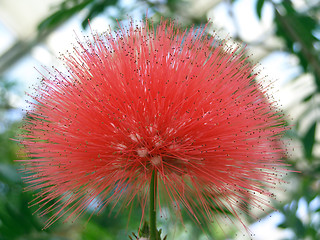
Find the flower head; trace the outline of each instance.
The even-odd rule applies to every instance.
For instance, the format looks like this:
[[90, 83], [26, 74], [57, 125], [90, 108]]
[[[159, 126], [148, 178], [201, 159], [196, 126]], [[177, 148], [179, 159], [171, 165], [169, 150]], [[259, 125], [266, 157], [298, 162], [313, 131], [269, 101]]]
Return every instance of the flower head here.
[[[267, 89], [256, 81], [257, 74], [241, 48], [228, 45], [205, 33], [205, 28], [182, 31], [172, 22], [162, 21], [157, 27], [149, 26], [148, 21], [137, 26], [132, 22], [128, 28], [122, 28], [114, 33], [94, 34], [93, 40], [78, 45], [73, 52], [62, 56], [68, 72], [64, 73], [56, 69], [50, 73], [50, 77], [43, 77], [42, 84], [33, 97], [35, 101], [33, 109], [28, 111], [24, 128], [26, 132], [22, 141], [31, 159], [23, 160], [27, 174], [26, 180], [32, 189], [40, 190], [36, 200], [44, 214], [56, 210], [48, 222], [47, 226], [65, 214], [76, 218], [87, 210], [89, 205], [95, 202], [99, 210], [108, 205], [116, 206], [120, 200], [123, 207], [131, 204], [136, 197], [145, 209], [152, 172], [157, 172], [160, 195], [164, 196], [158, 202], [158, 206], [174, 206], [179, 216], [182, 205], [197, 222], [202, 219], [215, 220], [219, 213], [228, 211], [241, 220], [239, 212], [247, 210], [242, 206], [250, 201], [259, 208], [269, 204], [263, 197], [273, 194], [269, 191], [279, 180], [282, 170], [280, 138], [284, 128], [280, 115], [266, 93]], [[57, 200], [52, 206], [52, 199]]]

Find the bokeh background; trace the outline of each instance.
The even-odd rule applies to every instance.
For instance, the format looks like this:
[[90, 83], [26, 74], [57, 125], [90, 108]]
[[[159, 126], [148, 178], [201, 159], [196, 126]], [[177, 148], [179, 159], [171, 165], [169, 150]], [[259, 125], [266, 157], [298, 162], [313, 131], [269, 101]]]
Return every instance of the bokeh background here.
[[[259, 63], [261, 75], [274, 81], [274, 96], [287, 116], [288, 125], [293, 126], [287, 132], [284, 139], [288, 149], [288, 162], [293, 170], [301, 173], [289, 174], [286, 178], [289, 184], [284, 184], [273, 205], [278, 211], [266, 210], [257, 221], [248, 217], [246, 221], [253, 235], [243, 234], [233, 225], [226, 226], [223, 232], [216, 226], [214, 239], [246, 239], [250, 238], [262, 240], [293, 239], [320, 240], [320, 151], [319, 147], [320, 133], [319, 123], [320, 105], [320, 0], [149, 0], [145, 1], [123, 0], [0, 0], [0, 240], [91, 240], [128, 239], [132, 231], [136, 232], [140, 222], [140, 210], [135, 208], [131, 215], [131, 220], [128, 224], [128, 212], [123, 212], [115, 218], [107, 209], [99, 215], [94, 215], [88, 223], [86, 216], [73, 224], [59, 221], [47, 230], [42, 230], [46, 218], [33, 214], [38, 207], [28, 207], [32, 197], [32, 192], [25, 192], [16, 161], [19, 145], [13, 140], [17, 134], [27, 107], [25, 91], [32, 91], [34, 85], [39, 82], [42, 66], [59, 66], [58, 54], [72, 48], [76, 36], [89, 35], [88, 18], [92, 29], [101, 32], [117, 27], [117, 21], [126, 23], [130, 17], [142, 20], [146, 14], [156, 23], [162, 17], [175, 19], [184, 27], [201, 25], [211, 21], [210, 30], [223, 38], [230, 38], [242, 45], [246, 45], [252, 62]], [[168, 235], [168, 239], [182, 239], [187, 240], [206, 239], [202, 231], [191, 222], [185, 221], [185, 229], [178, 221], [173, 224], [160, 219], [158, 225]]]

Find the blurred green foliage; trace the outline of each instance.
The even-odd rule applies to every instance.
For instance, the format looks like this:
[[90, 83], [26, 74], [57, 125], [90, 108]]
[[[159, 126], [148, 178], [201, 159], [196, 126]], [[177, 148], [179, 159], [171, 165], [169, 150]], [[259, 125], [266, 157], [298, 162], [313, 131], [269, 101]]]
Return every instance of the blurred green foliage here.
[[[285, 43], [284, 51], [297, 57], [302, 73], [308, 73], [313, 77], [316, 89], [303, 100], [305, 110], [294, 120], [292, 129], [288, 132], [287, 136], [300, 143], [303, 149], [303, 155], [297, 159], [292, 158], [288, 160], [293, 170], [302, 172], [295, 175], [294, 181], [295, 187], [289, 194], [288, 200], [277, 205], [277, 207], [284, 217], [283, 221], [278, 227], [288, 229], [295, 233], [293, 239], [320, 239], [320, 160], [314, 153], [315, 145], [317, 144], [316, 133], [318, 126], [318, 117], [312, 117], [316, 111], [319, 111], [319, 101], [314, 100], [319, 98], [320, 86], [320, 26], [319, 22], [320, 10], [320, 2], [305, 0], [305, 7], [298, 10], [291, 0], [270, 1], [266, 0], [256, 0], [256, 13], [260, 20], [263, 16], [263, 9], [266, 3], [273, 5], [274, 17], [275, 35]], [[137, 232], [137, 227], [140, 223], [141, 210], [135, 207], [131, 214], [131, 222], [127, 222], [128, 216], [125, 210], [120, 217], [115, 218], [108, 216], [108, 208], [100, 215], [93, 215], [89, 222], [78, 222], [74, 224], [62, 224], [60, 220], [49, 229], [43, 230], [44, 220], [33, 213], [37, 208], [29, 208], [28, 203], [34, 198], [30, 192], [24, 192], [20, 174], [17, 170], [17, 164], [13, 162], [17, 157], [18, 148], [16, 142], [9, 140], [15, 137], [20, 123], [10, 120], [10, 115], [14, 108], [10, 102], [10, 95], [14, 88], [14, 84], [6, 79], [0, 79], [0, 208], [0, 240], [77, 240], [90, 240], [129, 239], [132, 231]], [[181, 0], [147, 1], [137, 1], [129, 8], [117, 0], [64, 0], [56, 7], [54, 12], [40, 23], [38, 28], [39, 32], [58, 26], [80, 12], [85, 13], [82, 22], [83, 29], [88, 27], [88, 21], [102, 14], [107, 14], [109, 18], [113, 20], [127, 18], [130, 12], [138, 8], [149, 11], [156, 16], [175, 17], [180, 14], [185, 2]], [[189, 236], [184, 239], [199, 239], [203, 232], [187, 222]], [[201, 16], [190, 16], [188, 23], [198, 24], [207, 22], [206, 15]], [[302, 219], [297, 212], [300, 203], [304, 203], [307, 213], [307, 219]], [[172, 228], [172, 224], [159, 219], [165, 231]], [[302, 131], [302, 124], [307, 119], [311, 119], [306, 130]], [[176, 236], [184, 233], [184, 229], [176, 225]], [[217, 240], [227, 237], [217, 230]], [[108, 10], [116, 8], [116, 13], [112, 15]], [[238, 0], [233, 0], [230, 5], [235, 4]], [[126, 230], [123, 226], [127, 226]]]

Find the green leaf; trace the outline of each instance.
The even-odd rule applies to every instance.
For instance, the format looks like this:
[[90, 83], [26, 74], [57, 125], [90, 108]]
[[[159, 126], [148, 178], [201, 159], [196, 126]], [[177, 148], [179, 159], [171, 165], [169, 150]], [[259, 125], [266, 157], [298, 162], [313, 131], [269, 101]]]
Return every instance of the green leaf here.
[[[56, 27], [63, 22], [67, 20], [80, 11], [93, 1], [94, 0], [87, 0], [83, 1], [80, 3], [67, 4], [67, 2], [72, 2], [67, 0], [60, 5], [60, 9], [41, 22], [38, 26], [38, 31], [42, 31]], [[70, 5], [72, 6], [67, 6]]]
[[84, 240], [91, 239], [108, 240], [113, 239], [114, 235], [110, 234], [110, 232], [106, 229], [101, 226], [94, 221], [89, 221], [86, 225], [85, 229], [83, 230], [81, 234], [82, 238], [80, 239]]
[[261, 19], [262, 10], [265, 0], [258, 0], [256, 4], [256, 12], [258, 16], [259, 19]]
[[311, 160], [312, 158], [312, 152], [315, 142], [315, 134], [317, 122], [315, 122], [309, 129], [305, 135], [302, 139], [303, 147], [304, 145], [305, 155], [306, 159]]
[[304, 72], [310, 72], [315, 75], [318, 91], [320, 91], [320, 72], [318, 71], [320, 63], [319, 55], [319, 51], [314, 47], [315, 43], [319, 41], [315, 34], [315, 33], [319, 27], [317, 19], [306, 12], [301, 11], [297, 11], [291, 1], [282, 1], [276, 5], [275, 12], [275, 21], [277, 28], [276, 32], [277, 36], [281, 37], [286, 43], [287, 51], [296, 55], [299, 59]]
[[149, 238], [148, 237], [150, 236], [150, 232], [148, 223], [149, 222], [145, 221], [141, 229], [140, 228], [139, 237]]
[[302, 239], [305, 235], [306, 229], [302, 221], [297, 217], [296, 213], [298, 209], [298, 201], [295, 201], [295, 200], [282, 207], [281, 211], [283, 214], [285, 218], [284, 218], [283, 222], [278, 225], [279, 228], [288, 228], [292, 229], [296, 236]]
[[105, 9], [110, 6], [115, 5], [117, 4], [118, 0], [106, 0], [102, 1], [94, 2], [94, 3], [90, 5], [90, 9], [89, 12], [82, 22], [82, 24], [81, 24], [84, 29], [88, 26], [88, 20], [92, 20], [92, 19], [100, 14], [102, 14]]
[[303, 102], [307, 102], [312, 99], [312, 97], [316, 94], [313, 92], [311, 93], [305, 97], [302, 101]]

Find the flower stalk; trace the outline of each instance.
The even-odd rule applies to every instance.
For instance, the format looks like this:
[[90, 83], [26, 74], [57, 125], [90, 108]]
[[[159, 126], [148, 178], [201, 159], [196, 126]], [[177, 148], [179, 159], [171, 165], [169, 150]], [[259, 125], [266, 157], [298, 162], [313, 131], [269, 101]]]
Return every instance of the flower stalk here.
[[156, 211], [157, 193], [157, 171], [155, 168], [152, 173], [150, 185], [150, 217], [150, 240], [158, 240], [157, 236], [156, 217]]

